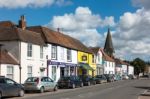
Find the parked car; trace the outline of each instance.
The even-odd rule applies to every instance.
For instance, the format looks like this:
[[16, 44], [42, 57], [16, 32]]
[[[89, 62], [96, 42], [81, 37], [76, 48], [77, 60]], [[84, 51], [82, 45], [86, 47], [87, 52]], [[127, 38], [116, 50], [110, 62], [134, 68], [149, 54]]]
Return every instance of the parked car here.
[[82, 79], [84, 85], [90, 86], [91, 85], [95, 85], [96, 83], [96, 82], [95, 78], [89, 75], [80, 75], [82, 76], [78, 76]]
[[27, 79], [24, 84], [25, 91], [28, 91], [26, 92], [31, 91], [40, 91], [38, 92], [43, 93], [45, 91], [52, 91], [50, 90], [56, 91], [58, 87], [56, 82], [54, 82], [51, 78], [47, 77], [31, 77], [27, 78]]
[[66, 77], [61, 77], [58, 81], [58, 87], [61, 88], [65, 88], [63, 87], [68, 88], [73, 88], [73, 89], [77, 87], [83, 87], [83, 83], [81, 79], [77, 76], [64, 76]]
[[124, 80], [128, 80], [130, 78], [126, 75], [122, 75], [122, 79]]
[[122, 80], [122, 77], [119, 75], [115, 75], [115, 76], [114, 80], [117, 81]]
[[104, 74], [107, 80], [107, 82], [114, 82], [114, 78], [113, 75], [109, 74]]
[[11, 96], [18, 96], [23, 97], [24, 95], [24, 89], [23, 85], [19, 84], [13, 80], [5, 77], [0, 77], [0, 99], [3, 97], [4, 97], [8, 96], [6, 97]]
[[97, 84], [106, 83], [107, 81], [106, 77], [103, 75], [96, 75], [95, 78]]

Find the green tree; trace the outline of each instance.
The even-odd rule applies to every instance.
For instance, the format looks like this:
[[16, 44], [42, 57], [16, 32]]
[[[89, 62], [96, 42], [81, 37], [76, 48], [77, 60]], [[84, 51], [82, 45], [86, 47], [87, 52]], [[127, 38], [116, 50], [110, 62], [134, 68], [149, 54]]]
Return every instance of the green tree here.
[[142, 59], [138, 58], [134, 59], [131, 63], [131, 65], [135, 66], [134, 67], [134, 73], [138, 75], [140, 73], [144, 73], [145, 68], [146, 64], [145, 63]]

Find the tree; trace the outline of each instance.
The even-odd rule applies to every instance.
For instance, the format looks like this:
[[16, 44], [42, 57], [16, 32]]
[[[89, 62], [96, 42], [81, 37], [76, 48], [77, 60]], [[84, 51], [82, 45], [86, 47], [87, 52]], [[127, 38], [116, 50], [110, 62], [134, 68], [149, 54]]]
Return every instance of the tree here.
[[142, 59], [138, 58], [134, 59], [131, 63], [131, 65], [135, 66], [134, 67], [134, 73], [138, 75], [140, 73], [144, 73], [145, 68], [146, 64], [145, 63]]

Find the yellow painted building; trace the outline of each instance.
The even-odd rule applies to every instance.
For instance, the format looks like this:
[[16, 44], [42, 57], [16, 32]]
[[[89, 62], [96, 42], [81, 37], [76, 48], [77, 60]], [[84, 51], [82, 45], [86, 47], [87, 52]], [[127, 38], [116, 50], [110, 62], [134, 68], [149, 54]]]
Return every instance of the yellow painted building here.
[[78, 51], [78, 62], [79, 64], [78, 75], [88, 75], [95, 76], [96, 74], [96, 65], [94, 55], [95, 54], [89, 53]]

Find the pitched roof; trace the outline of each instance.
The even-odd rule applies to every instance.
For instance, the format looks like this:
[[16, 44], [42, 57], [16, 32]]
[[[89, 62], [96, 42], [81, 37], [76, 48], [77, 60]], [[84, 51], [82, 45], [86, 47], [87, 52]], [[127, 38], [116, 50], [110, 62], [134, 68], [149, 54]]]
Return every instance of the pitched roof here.
[[111, 54], [111, 57], [114, 51], [112, 40], [111, 34], [110, 33], [110, 29], [108, 27], [108, 31], [105, 43], [104, 50], [107, 54]]
[[115, 62], [116, 64], [127, 65], [129, 65], [129, 63], [125, 62], [120, 59], [117, 59], [116, 57]]
[[100, 48], [101, 47], [89, 47], [90, 50], [95, 54], [97, 54]]
[[1, 64], [11, 64], [18, 65], [19, 63], [12, 57], [10, 57], [12, 56], [8, 54], [8, 52], [3, 50], [1, 53], [0, 60]]
[[0, 27], [11, 27], [16, 26], [13, 22], [9, 21], [1, 21], [0, 23]]
[[71, 37], [62, 33], [55, 31], [45, 27], [39, 26], [34, 26], [26, 28], [29, 30], [43, 34], [43, 37], [46, 43], [50, 43], [59, 45], [65, 47], [70, 48], [81, 51], [86, 52], [92, 53], [87, 47], [78, 40]]
[[102, 53], [102, 58], [107, 61], [114, 62], [115, 62], [115, 60], [106, 54], [102, 48], [100, 48], [100, 49]]
[[4, 27], [5, 25], [4, 26], [0, 26], [0, 41], [14, 41], [19, 40], [25, 42], [31, 43], [39, 45], [44, 45], [45, 43], [40, 34], [36, 33], [32, 31], [26, 30], [22, 30], [21, 28], [13, 27], [6, 27], [8, 26]]

